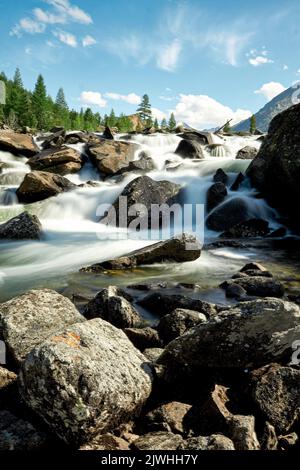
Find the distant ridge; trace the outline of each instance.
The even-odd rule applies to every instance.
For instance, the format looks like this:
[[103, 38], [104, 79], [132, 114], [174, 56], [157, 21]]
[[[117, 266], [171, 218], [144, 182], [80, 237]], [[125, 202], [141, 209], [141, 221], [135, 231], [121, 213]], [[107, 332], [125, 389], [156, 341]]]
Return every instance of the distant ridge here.
[[[286, 90], [277, 96], [269, 102], [259, 111], [255, 114], [256, 120], [256, 124], [257, 128], [263, 132], [268, 132], [269, 125], [273, 118], [278, 114], [284, 111], [293, 105], [292, 97], [296, 89], [293, 87], [291, 87]], [[249, 131], [250, 127], [250, 118], [239, 123], [233, 127], [233, 131]]]

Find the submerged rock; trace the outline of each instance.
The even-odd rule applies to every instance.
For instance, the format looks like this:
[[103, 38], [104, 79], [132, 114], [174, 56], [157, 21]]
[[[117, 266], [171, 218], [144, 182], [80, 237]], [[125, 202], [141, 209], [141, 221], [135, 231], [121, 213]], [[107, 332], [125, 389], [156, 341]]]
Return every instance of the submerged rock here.
[[230, 281], [226, 281], [219, 286], [227, 291], [234, 284], [239, 286], [245, 290], [247, 294], [251, 296], [264, 297], [273, 297], [280, 298], [284, 296], [285, 290], [283, 284], [275, 279], [263, 276], [245, 276], [247, 277], [236, 278]]
[[16, 363], [20, 364], [31, 350], [42, 342], [58, 330], [75, 323], [85, 321], [84, 317], [80, 314], [70, 300], [54, 291], [46, 289], [41, 290], [33, 290], [12, 299], [7, 302], [0, 304], [0, 337], [4, 340], [9, 352]]
[[19, 202], [24, 203], [31, 203], [47, 199], [47, 198], [55, 196], [63, 192], [70, 191], [77, 187], [67, 179], [61, 176], [54, 174], [46, 172], [38, 171], [34, 171], [27, 174], [24, 179], [20, 186], [17, 190], [17, 195]]
[[220, 168], [220, 170], [219, 168], [214, 176], [214, 182], [217, 183], [223, 183], [225, 186], [228, 182], [228, 176], [224, 171], [224, 170]]
[[206, 222], [207, 227], [211, 230], [219, 232], [227, 231], [238, 224], [240, 224], [249, 220], [249, 210], [247, 202], [243, 198], [235, 197], [225, 202], [219, 206], [212, 212], [208, 215]]
[[224, 183], [219, 182], [214, 184], [209, 188], [209, 189], [207, 193], [207, 211], [209, 212], [217, 206], [222, 203], [228, 194], [227, 189]]
[[90, 442], [97, 435], [112, 431], [119, 425], [137, 416], [151, 393], [152, 385], [152, 373], [145, 357], [135, 348], [122, 331], [100, 319], [96, 319], [77, 324], [62, 331], [31, 351], [22, 366], [20, 374], [20, 392], [27, 405], [37, 413], [61, 439], [72, 445], [79, 445]]
[[1, 131], [0, 129], [0, 150], [9, 152], [15, 155], [21, 155], [27, 157], [31, 157], [36, 154], [39, 150], [33, 140], [32, 136], [24, 134], [20, 134], [9, 130]]
[[37, 216], [30, 214], [24, 211], [23, 213], [11, 219], [5, 223], [0, 225], [0, 239], [19, 240], [27, 240], [25, 239], [40, 240], [42, 231], [42, 226]]
[[43, 171], [58, 174], [63, 176], [69, 174], [78, 172], [82, 168], [83, 164], [80, 153], [73, 149], [68, 147], [63, 147], [52, 150], [48, 150], [44, 151], [29, 159], [28, 164], [32, 170]]

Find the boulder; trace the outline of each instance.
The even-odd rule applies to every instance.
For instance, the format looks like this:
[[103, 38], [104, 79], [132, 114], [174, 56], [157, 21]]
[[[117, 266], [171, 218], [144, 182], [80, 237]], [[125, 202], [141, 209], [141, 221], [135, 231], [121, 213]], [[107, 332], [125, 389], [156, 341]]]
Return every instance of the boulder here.
[[223, 287], [226, 293], [226, 297], [228, 298], [241, 299], [246, 298], [247, 294], [247, 292], [243, 287], [238, 284], [234, 282], [230, 283], [228, 283]]
[[174, 294], [170, 294], [161, 292], [151, 292], [138, 302], [140, 305], [148, 310], [152, 313], [158, 316], [162, 317], [166, 315], [171, 314], [174, 310], [179, 309], [190, 310], [202, 313], [208, 318], [212, 316], [216, 315], [217, 311], [216, 305], [203, 301], [199, 299], [194, 299], [187, 295]]
[[270, 232], [269, 223], [262, 219], [251, 219], [244, 222], [240, 223], [230, 228], [219, 236], [222, 238], [254, 238], [263, 237], [267, 236]]
[[97, 296], [88, 303], [84, 311], [85, 317], [89, 319], [102, 318], [116, 327], [121, 329], [133, 327], [139, 325], [141, 322], [141, 317], [128, 300], [123, 297], [115, 286], [109, 286], [97, 294]]
[[192, 409], [191, 405], [179, 402], [170, 402], [161, 405], [148, 413], [145, 417], [144, 420], [149, 427], [161, 423], [165, 423], [169, 428], [171, 432], [183, 434], [187, 429], [185, 423], [185, 419], [188, 413]]
[[135, 144], [130, 143], [104, 139], [99, 139], [99, 142], [95, 145], [90, 145], [88, 149], [88, 153], [92, 162], [98, 170], [99, 172], [109, 176], [114, 175], [120, 171], [124, 167], [128, 166], [129, 161], [133, 160], [136, 149], [139, 147]]
[[176, 450], [180, 447], [183, 442], [183, 438], [178, 434], [174, 434], [170, 432], [166, 432], [160, 431], [162, 432], [153, 432], [142, 436], [134, 442], [132, 446], [133, 450], [144, 451], [159, 451], [168, 450], [166, 451]]
[[137, 349], [139, 349], [142, 353], [145, 349], [152, 348], [159, 348], [162, 346], [162, 342], [159, 336], [158, 331], [150, 327], [146, 327], [144, 328], [126, 328], [124, 331], [127, 336]]
[[235, 278], [234, 280], [226, 281], [219, 286], [227, 291], [234, 284], [239, 286], [245, 290], [247, 294], [251, 296], [264, 297], [273, 297], [280, 298], [284, 296], [285, 291], [284, 287], [282, 283], [272, 278], [261, 276], [245, 276], [247, 277]]
[[20, 384], [20, 392], [27, 405], [33, 409], [48, 425], [54, 433], [67, 443], [73, 445], [81, 445], [89, 442], [96, 436], [110, 431], [138, 415], [150, 395], [152, 388], [152, 373], [146, 359], [132, 344], [123, 332], [101, 319], [95, 319], [74, 325], [53, 336], [31, 351], [22, 365], [19, 378]]
[[238, 191], [242, 183], [244, 182], [245, 178], [244, 174], [240, 172], [236, 178], [230, 189], [232, 191]]
[[214, 434], [210, 436], [205, 436], [193, 437], [186, 440], [184, 442], [180, 448], [180, 450], [193, 451], [235, 451], [234, 443], [227, 437], [221, 434]]
[[238, 151], [236, 158], [236, 159], [240, 159], [245, 160], [245, 159], [252, 160], [257, 156], [258, 152], [258, 151], [255, 147], [247, 146]]
[[144, 356], [152, 363], [156, 363], [157, 360], [163, 352], [164, 350], [161, 348], [148, 348], [143, 351]]
[[112, 129], [110, 127], [106, 126], [103, 133], [103, 138], [104, 138], [108, 140], [114, 140], [114, 135]]
[[300, 130], [298, 124], [300, 116], [300, 103], [277, 115], [271, 122], [268, 135], [263, 143], [257, 156], [253, 161], [248, 169], [247, 173], [253, 186], [259, 190], [271, 205], [275, 207], [284, 214], [287, 215], [300, 226], [300, 210], [299, 206], [300, 192], [299, 180], [300, 178]]
[[58, 330], [75, 323], [85, 321], [84, 317], [80, 314], [70, 300], [54, 291], [46, 289], [41, 290], [33, 290], [12, 299], [4, 303], [0, 304], [0, 338], [4, 340], [9, 352], [18, 365], [21, 363], [30, 351]]
[[11, 219], [5, 223], [0, 225], [0, 239], [21, 240], [28, 239], [37, 240], [41, 238], [42, 226], [37, 216], [30, 214], [24, 211], [23, 213]]
[[39, 150], [33, 140], [32, 136], [25, 134], [21, 134], [8, 130], [10, 131], [0, 131], [0, 150], [9, 152], [15, 155], [21, 155], [27, 157], [31, 157], [36, 154]]
[[217, 170], [213, 178], [215, 183], [223, 183], [225, 186], [228, 182], [228, 176], [224, 171], [224, 170], [220, 168], [220, 169]]
[[200, 257], [201, 253], [200, 243], [194, 236], [187, 234], [183, 234], [166, 241], [160, 242], [132, 252], [125, 256], [90, 266], [82, 269], [85, 272], [96, 272], [106, 270], [117, 270], [132, 269], [141, 265], [147, 265], [157, 263], [169, 262], [178, 263], [194, 261]]
[[175, 381], [176, 377], [186, 376], [191, 378], [200, 368], [220, 368], [224, 367], [239, 368], [258, 367], [280, 359], [290, 354], [292, 343], [299, 338], [300, 330], [300, 308], [295, 304], [274, 298], [268, 298], [242, 303], [238, 306], [223, 311], [212, 317], [206, 322], [190, 330], [170, 343], [164, 351], [158, 362], [165, 366], [165, 376], [167, 381]]
[[69, 174], [78, 172], [82, 168], [83, 162], [80, 153], [73, 149], [65, 146], [63, 147], [44, 151], [29, 159], [28, 164], [32, 170], [43, 171], [58, 174], [63, 176]]
[[208, 189], [207, 196], [207, 211], [209, 212], [224, 201], [228, 194], [227, 189], [224, 183], [219, 182], [214, 184]]
[[146, 173], [154, 170], [155, 168], [155, 164], [152, 158], [144, 152], [142, 152], [138, 160], [136, 160], [129, 162], [128, 166], [125, 167], [120, 170], [121, 173], [129, 172]]
[[235, 449], [239, 451], [245, 451], [260, 450], [260, 446], [255, 430], [255, 420], [254, 416], [247, 416], [235, 415], [230, 417], [229, 422], [229, 434], [231, 438], [234, 443]]
[[0, 410], [0, 451], [31, 451], [42, 450], [46, 446], [48, 438], [44, 432], [38, 430], [29, 422], [15, 416], [6, 410]]
[[184, 140], [181, 140], [175, 152], [175, 153], [183, 158], [200, 159], [204, 159], [204, 155], [203, 153], [202, 146], [197, 142], [196, 141], [183, 139]]
[[47, 136], [43, 139], [42, 146], [44, 150], [48, 149], [52, 149], [61, 147], [64, 143], [65, 141], [66, 133], [63, 127], [56, 127], [58, 128], [53, 128], [53, 132], [51, 135]]
[[274, 426], [278, 433], [284, 433], [289, 431], [294, 424], [300, 417], [300, 370], [289, 367], [284, 367], [277, 364], [272, 364], [255, 371], [251, 373], [251, 389], [252, 397], [256, 405], [270, 424]]
[[20, 203], [31, 203], [47, 199], [47, 198], [52, 197], [64, 192], [72, 190], [77, 187], [67, 179], [61, 176], [54, 174], [46, 172], [36, 171], [31, 172], [33, 173], [28, 173], [25, 177], [23, 181], [17, 191], [17, 196]]
[[183, 334], [189, 329], [194, 327], [200, 323], [207, 321], [205, 314], [194, 311], [182, 309], [175, 309], [171, 314], [166, 315], [162, 317], [157, 327], [160, 336], [166, 345], [174, 339]]
[[243, 198], [236, 197], [224, 202], [222, 205], [217, 207], [214, 211], [210, 213], [206, 220], [206, 224], [209, 229], [219, 232], [227, 231], [236, 225], [247, 221], [251, 218], [249, 215], [249, 209], [247, 203]]
[[[177, 202], [179, 194], [181, 190], [181, 186], [177, 184], [167, 181], [155, 181], [147, 176], [142, 176], [135, 179], [128, 184], [113, 204], [112, 208], [108, 211], [106, 216], [102, 219], [102, 223], [108, 223], [111, 221], [118, 226], [124, 227], [128, 227], [132, 221], [136, 219], [138, 215], [128, 215], [128, 211], [134, 206], [136, 205], [136, 212], [141, 213], [141, 208], [137, 205], [144, 205], [146, 212], [145, 214], [142, 210], [142, 215], [139, 217], [150, 224], [151, 212], [152, 205], [160, 206], [162, 205], [166, 205], [170, 207], [173, 203]], [[151, 228], [158, 228], [157, 226], [160, 222], [162, 217], [162, 213], [158, 213], [157, 222], [153, 216]], [[124, 199], [126, 203], [126, 208], [123, 207], [123, 203]], [[120, 219], [120, 209], [122, 209], [121, 220]]]

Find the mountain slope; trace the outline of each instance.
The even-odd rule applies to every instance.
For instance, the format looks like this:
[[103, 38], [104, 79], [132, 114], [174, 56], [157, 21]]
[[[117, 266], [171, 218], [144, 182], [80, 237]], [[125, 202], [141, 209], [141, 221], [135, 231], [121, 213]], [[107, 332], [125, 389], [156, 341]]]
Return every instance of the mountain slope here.
[[[269, 125], [273, 118], [278, 114], [284, 111], [296, 103], [292, 103], [292, 97], [295, 92], [295, 88], [291, 87], [280, 94], [273, 99], [269, 102], [259, 111], [255, 114], [256, 120], [257, 129], [258, 129], [264, 132], [268, 132]], [[250, 127], [250, 119], [241, 122], [234, 126], [233, 129], [235, 131], [249, 131]]]

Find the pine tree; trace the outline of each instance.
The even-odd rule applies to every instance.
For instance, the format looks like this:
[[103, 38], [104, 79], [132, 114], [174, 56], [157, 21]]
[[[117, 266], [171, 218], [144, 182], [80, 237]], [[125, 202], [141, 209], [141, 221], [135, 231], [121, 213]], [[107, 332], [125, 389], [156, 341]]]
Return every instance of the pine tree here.
[[250, 133], [253, 134], [255, 133], [256, 129], [256, 119], [255, 115], [252, 115], [251, 119], [250, 117]]
[[161, 122], [161, 128], [165, 129], [166, 127], [167, 129], [167, 122], [165, 118], [163, 118]]
[[20, 70], [21, 69], [17, 68], [14, 75], [13, 82], [14, 85], [19, 88], [23, 88], [23, 83]]
[[176, 120], [174, 114], [175, 113], [171, 113], [171, 114], [168, 125], [170, 130], [171, 130], [175, 129], [176, 125]]
[[48, 124], [48, 116], [47, 103], [48, 105], [46, 88], [43, 76], [39, 75], [36, 83], [32, 98], [33, 110], [37, 122], [37, 126], [38, 130], [47, 129]]
[[59, 88], [56, 98], [55, 105], [56, 125], [62, 126], [66, 128], [70, 127], [70, 122], [69, 109], [66, 101], [65, 94], [63, 88]]
[[137, 110], [137, 112], [140, 116], [141, 120], [145, 126], [150, 127], [152, 124], [152, 115], [151, 106], [150, 102], [149, 97], [146, 93], [145, 95], [143, 95], [142, 101], [139, 106]]
[[153, 124], [155, 129], [158, 130], [159, 129], [159, 125], [158, 120], [159, 119], [155, 118], [154, 123], [155, 124]]

